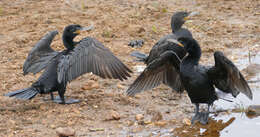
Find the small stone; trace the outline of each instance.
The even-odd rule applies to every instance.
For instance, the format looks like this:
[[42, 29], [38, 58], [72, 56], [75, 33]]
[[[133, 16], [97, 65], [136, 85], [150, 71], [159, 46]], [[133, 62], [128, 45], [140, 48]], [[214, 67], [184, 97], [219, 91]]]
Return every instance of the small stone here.
[[91, 80], [81, 88], [84, 90], [88, 90], [97, 89], [100, 87], [99, 84], [95, 81]]
[[162, 127], [166, 125], [168, 123], [165, 121], [160, 121], [153, 123], [157, 126], [158, 126]]
[[99, 84], [96, 82], [92, 84], [92, 88], [97, 89], [99, 88]]
[[111, 115], [114, 120], [119, 120], [120, 118], [120, 117], [119, 113], [115, 111], [111, 111]]
[[106, 129], [102, 128], [92, 128], [88, 130], [90, 131], [91, 132], [104, 131]]
[[140, 33], [145, 32], [145, 29], [142, 27], [141, 26], [137, 32]]
[[105, 121], [115, 120], [119, 120], [120, 118], [120, 116], [118, 112], [112, 110], [109, 115], [105, 118]]
[[125, 86], [121, 85], [119, 82], [117, 85], [118, 90], [119, 89], [125, 89]]
[[136, 99], [141, 99], [141, 95], [138, 95], [138, 94], [134, 96]]
[[144, 118], [143, 114], [137, 114], [135, 117], [136, 120], [139, 121], [143, 120]]
[[60, 127], [56, 129], [56, 132], [59, 137], [64, 137], [75, 136], [75, 130], [74, 130], [71, 128], [66, 127], [64, 128]]
[[260, 105], [250, 105], [247, 110], [246, 112], [247, 116], [252, 117], [260, 116]]
[[53, 130], [56, 126], [52, 124], [51, 126], [50, 124], [50, 126]]
[[150, 121], [144, 121], [144, 125], [148, 125], [153, 123]]
[[84, 90], [91, 90], [92, 88], [92, 87], [89, 83], [85, 85], [81, 88]]
[[150, 120], [154, 122], [155, 121], [159, 121], [163, 119], [163, 117], [161, 113], [162, 112], [155, 112], [153, 115], [152, 119]]
[[182, 124], [185, 124], [189, 126], [191, 125], [191, 121], [187, 118], [184, 118], [182, 122], [184, 123]]
[[127, 126], [131, 126], [135, 124], [134, 123], [133, 121], [128, 121], [126, 122]]

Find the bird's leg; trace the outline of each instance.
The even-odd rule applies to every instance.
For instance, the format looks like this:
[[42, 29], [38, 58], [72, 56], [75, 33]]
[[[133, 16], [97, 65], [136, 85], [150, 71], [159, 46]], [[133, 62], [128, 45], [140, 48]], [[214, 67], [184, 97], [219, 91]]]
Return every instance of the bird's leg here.
[[79, 100], [75, 99], [66, 99], [66, 101], [64, 96], [65, 90], [65, 88], [61, 88], [63, 89], [59, 89], [58, 92], [59, 96], [55, 97], [55, 100], [54, 98], [53, 102], [61, 104], [71, 104], [81, 102]]
[[52, 92], [50, 93], [51, 99], [52, 100], [54, 100], [54, 96]]
[[45, 97], [43, 100], [45, 101], [49, 101], [51, 98], [52, 102], [54, 100], [54, 96], [52, 92], [50, 92], [50, 99]]
[[191, 122], [193, 125], [196, 120], [200, 120], [200, 117], [201, 113], [199, 111], [199, 103], [196, 103], [195, 106], [196, 107], [195, 110], [195, 114], [192, 119]]
[[208, 106], [207, 111], [202, 113], [200, 120], [200, 123], [205, 125], [206, 124], [208, 123], [209, 115], [210, 104], [208, 104]]

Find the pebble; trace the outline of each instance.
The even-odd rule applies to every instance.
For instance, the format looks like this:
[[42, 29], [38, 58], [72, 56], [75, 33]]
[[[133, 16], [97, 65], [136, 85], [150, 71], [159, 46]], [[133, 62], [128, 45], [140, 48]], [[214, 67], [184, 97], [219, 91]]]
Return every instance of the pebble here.
[[152, 119], [150, 120], [154, 122], [155, 121], [159, 121], [163, 119], [163, 117], [161, 113], [162, 112], [155, 112], [153, 115]]
[[124, 89], [127, 88], [119, 83], [117, 85], [118, 90], [119, 89]]
[[75, 132], [76, 134], [75, 130], [71, 129], [73, 128], [66, 127], [62, 128], [63, 127], [60, 127], [56, 129], [56, 132], [59, 137], [64, 137], [75, 136]]
[[119, 120], [120, 118], [120, 114], [117, 112], [113, 110], [112, 110], [109, 115], [105, 118], [105, 121], [115, 120]]
[[90, 81], [82, 87], [83, 90], [87, 90], [98, 89], [100, 87], [98, 83], [98, 82], [92, 80]]
[[183, 122], [183, 124], [190, 126], [191, 125], [191, 121], [187, 118], [184, 118], [182, 122]]
[[135, 117], [136, 120], [139, 121], [143, 120], [144, 119], [144, 115], [142, 114], [137, 114]]
[[157, 126], [163, 127], [163, 126], [167, 125], [167, 122], [165, 121], [160, 121], [153, 123]]
[[260, 116], [260, 105], [250, 105], [248, 108], [246, 113], [248, 113], [246, 114], [253, 117], [254, 116]]
[[111, 115], [114, 120], [119, 120], [120, 118], [120, 117], [119, 113], [115, 111], [111, 111]]

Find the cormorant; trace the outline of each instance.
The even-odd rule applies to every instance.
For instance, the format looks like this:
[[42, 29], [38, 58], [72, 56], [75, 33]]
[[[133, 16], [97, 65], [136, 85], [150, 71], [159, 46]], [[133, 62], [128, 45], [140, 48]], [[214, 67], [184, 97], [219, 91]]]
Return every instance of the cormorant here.
[[[85, 31], [91, 29], [77, 25], [70, 25], [65, 27], [62, 38], [64, 46], [67, 48], [60, 52], [55, 51], [50, 47], [51, 43], [54, 38], [58, 33], [57, 31], [52, 31], [48, 33], [33, 47], [28, 56], [23, 66], [24, 76], [30, 72], [35, 74], [39, 72], [44, 69], [45, 70], [35, 83], [32, 84], [31, 87], [7, 93], [5, 96], [14, 97], [21, 99], [31, 99], [39, 93], [44, 94], [51, 93], [51, 98], [54, 102], [63, 104], [67, 104], [79, 102], [78, 100], [70, 99], [65, 100], [64, 96], [66, 89], [67, 83], [80, 76], [86, 73], [90, 72], [103, 78], [113, 78], [121, 80], [127, 79], [127, 77], [130, 77], [129, 73], [132, 72], [129, 68], [122, 63], [118, 58], [114, 56], [112, 52], [101, 43], [97, 40], [95, 38], [87, 37], [77, 42], [73, 40], [80, 32]], [[59, 97], [54, 99], [53, 92], [58, 91]]]
[[[191, 32], [187, 29], [181, 27], [185, 22], [186, 20], [190, 19], [190, 17], [195, 15], [198, 13], [196, 12], [178, 12], [173, 15], [171, 19], [171, 23], [172, 33], [165, 36], [160, 39], [152, 48], [148, 56], [142, 53], [138, 52], [137, 51], [132, 53], [131, 55], [136, 57], [142, 61], [149, 67], [150, 63], [151, 63], [155, 60], [161, 58], [161, 56], [167, 55], [170, 51], [172, 51], [177, 54], [177, 56], [181, 59], [185, 56], [186, 52], [183, 48], [183, 47], [178, 46], [174, 43], [167, 41], [170, 39], [176, 39], [179, 37], [192, 37], [192, 36]], [[148, 68], [147, 67], [146, 72], [144, 72], [140, 75], [138, 77], [129, 88], [126, 92], [140, 92], [144, 90], [148, 90], [153, 88], [161, 84], [162, 83], [169, 86], [170, 87], [175, 91], [182, 93], [183, 91], [183, 87], [179, 81], [180, 77], [178, 71], [175, 67], [171, 66], [173, 65], [169, 63], [165, 64], [159, 68], [153, 69]]]
[[[209, 115], [209, 109], [215, 100], [220, 99], [214, 89], [217, 88], [221, 91], [227, 93], [231, 93], [235, 97], [241, 92], [246, 95], [249, 99], [253, 98], [251, 90], [248, 85], [243, 76], [238, 69], [222, 52], [218, 51], [214, 52], [215, 66], [205, 66], [199, 65], [199, 61], [201, 56], [201, 49], [197, 41], [192, 38], [185, 37], [181, 37], [177, 40], [170, 40], [174, 43], [184, 47], [188, 54], [181, 61], [175, 53], [171, 51], [167, 56], [163, 56], [159, 59], [154, 61], [150, 66], [153, 68], [157, 68], [164, 64], [169, 62], [179, 70], [180, 76], [180, 81], [183, 85], [188, 94], [191, 101], [196, 106], [195, 110], [195, 114], [192, 120], [193, 124], [197, 119], [203, 124], [207, 124]], [[199, 104], [204, 103], [208, 104], [208, 108], [206, 112], [199, 112]], [[134, 92], [127, 93], [133, 95]]]
[[163, 52], [170, 49], [171, 50], [172, 50], [178, 54], [179, 54], [179, 57], [183, 57], [186, 54], [182, 47], [176, 46], [168, 46], [164, 44], [169, 42], [166, 41], [169, 39], [176, 39], [179, 37], [192, 37], [192, 36], [191, 32], [187, 29], [186, 28], [182, 28], [182, 25], [193, 16], [199, 14], [196, 12], [186, 12], [180, 11], [182, 12], [178, 12], [174, 13], [171, 19], [171, 23], [172, 33], [165, 36], [160, 39], [152, 48], [148, 56], [144, 54], [137, 51], [133, 52], [131, 55], [136, 57], [141, 60], [138, 61], [143, 61], [144, 63], [148, 65], [150, 63], [156, 58], [160, 56]]

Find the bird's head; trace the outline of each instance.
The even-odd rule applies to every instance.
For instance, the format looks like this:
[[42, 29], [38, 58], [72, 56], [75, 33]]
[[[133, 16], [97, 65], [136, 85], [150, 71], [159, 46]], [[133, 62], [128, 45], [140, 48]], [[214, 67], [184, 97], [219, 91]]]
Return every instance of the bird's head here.
[[198, 43], [195, 39], [188, 37], [181, 37], [179, 38], [178, 39], [178, 43], [179, 41], [178, 45], [184, 47], [184, 49], [190, 54], [188, 55], [194, 56], [192, 55], [199, 56], [199, 58], [201, 54], [201, 50], [200, 47]]
[[73, 46], [77, 44], [77, 42], [74, 42], [73, 39], [82, 32], [85, 31], [87, 31], [93, 29], [93, 26], [87, 27], [81, 27], [83, 26], [76, 24], [72, 24], [74, 25], [70, 25], [66, 26], [63, 32], [63, 41], [64, 45], [67, 49], [71, 49], [75, 48]]
[[85, 31], [92, 29], [88, 27], [81, 27], [83, 26], [76, 24], [72, 24], [74, 25], [70, 25], [66, 26], [63, 33], [64, 35], [73, 39], [74, 38], [82, 32]]
[[201, 52], [200, 46], [199, 46], [198, 42], [194, 39], [190, 37], [181, 37], [176, 40], [177, 39], [168, 39], [169, 42], [172, 42], [178, 45], [179, 46], [183, 47], [185, 51], [189, 53], [191, 55], [195, 55], [195, 54], [200, 56]]
[[192, 16], [194, 16], [198, 14], [198, 12], [187, 12], [182, 11], [174, 13], [171, 19], [171, 23], [172, 31], [174, 32], [179, 30], [185, 22], [185, 21], [190, 20]]

